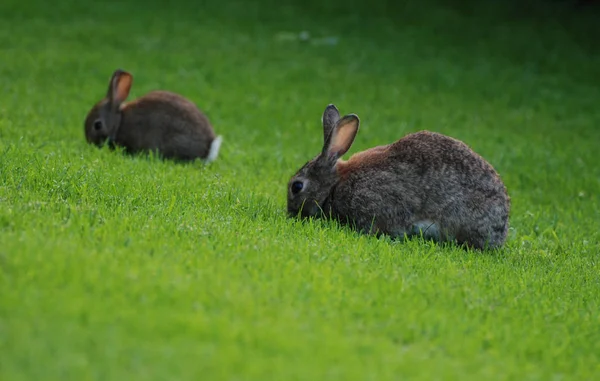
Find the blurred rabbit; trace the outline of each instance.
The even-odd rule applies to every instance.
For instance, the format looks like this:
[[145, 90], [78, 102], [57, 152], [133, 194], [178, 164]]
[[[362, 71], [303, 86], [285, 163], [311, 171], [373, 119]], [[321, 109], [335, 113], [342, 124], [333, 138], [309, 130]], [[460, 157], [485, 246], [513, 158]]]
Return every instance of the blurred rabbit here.
[[352, 225], [358, 230], [370, 234], [384, 234], [394, 237], [418, 235], [441, 242], [454, 240], [469, 247], [478, 249], [497, 248], [503, 245], [507, 237], [510, 203], [505, 186], [492, 166], [465, 144], [455, 139], [436, 133], [425, 131], [410, 134], [391, 144], [372, 148], [354, 155], [347, 162], [340, 159], [352, 145], [359, 128], [359, 119], [354, 113], [341, 117], [335, 105], [329, 105], [323, 115], [324, 145], [320, 154], [300, 168], [288, 183], [288, 212], [290, 216], [315, 217], [331, 217]]
[[163, 157], [185, 161], [200, 158], [207, 163], [213, 161], [217, 158], [222, 139], [221, 136], [216, 136], [208, 119], [192, 102], [177, 94], [166, 91], [153, 91], [135, 100], [125, 103], [130, 91], [133, 78], [130, 73], [118, 69], [112, 75], [106, 96], [89, 111], [85, 121], [85, 133], [88, 143], [102, 146], [107, 140], [111, 146], [123, 146], [128, 153], [135, 153], [143, 151], [156, 151]]

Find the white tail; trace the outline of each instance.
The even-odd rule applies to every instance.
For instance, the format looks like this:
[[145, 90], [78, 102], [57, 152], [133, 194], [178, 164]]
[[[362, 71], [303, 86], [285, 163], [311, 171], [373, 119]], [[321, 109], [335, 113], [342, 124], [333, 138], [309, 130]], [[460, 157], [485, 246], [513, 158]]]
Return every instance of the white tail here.
[[218, 156], [218, 155], [222, 141], [222, 136], [217, 136], [212, 142], [210, 148], [209, 153], [206, 159], [205, 158], [205, 163], [209, 163], [215, 160]]

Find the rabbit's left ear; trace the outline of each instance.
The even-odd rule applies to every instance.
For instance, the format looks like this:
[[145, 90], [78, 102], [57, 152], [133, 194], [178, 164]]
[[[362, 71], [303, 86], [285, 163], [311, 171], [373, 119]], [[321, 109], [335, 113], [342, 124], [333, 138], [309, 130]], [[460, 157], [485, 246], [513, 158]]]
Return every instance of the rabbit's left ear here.
[[327, 156], [336, 160], [347, 152], [351, 146], [355, 138], [358, 131], [360, 122], [358, 116], [354, 114], [349, 114], [340, 119], [336, 124], [333, 130], [328, 142], [326, 142], [324, 149], [324, 153], [326, 152]]
[[127, 98], [129, 94], [131, 87], [133, 78], [131, 74], [127, 72], [120, 69], [117, 69], [113, 74], [109, 86], [107, 97], [112, 106], [118, 108]]
[[336, 124], [340, 120], [340, 115], [338, 110], [334, 104], [329, 104], [324, 111], [322, 117], [322, 121], [324, 136], [324, 144], [326, 143], [332, 132]]

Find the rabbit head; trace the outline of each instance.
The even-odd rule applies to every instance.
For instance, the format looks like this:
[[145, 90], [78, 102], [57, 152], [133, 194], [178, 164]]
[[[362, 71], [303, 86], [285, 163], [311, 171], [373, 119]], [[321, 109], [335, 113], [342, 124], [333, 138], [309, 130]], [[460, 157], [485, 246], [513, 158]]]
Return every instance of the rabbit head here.
[[113, 74], [109, 84], [108, 90], [105, 98], [92, 107], [85, 120], [85, 133], [87, 142], [101, 147], [107, 140], [112, 143], [115, 139], [121, 122], [121, 110], [123, 102], [127, 99], [131, 88], [133, 78], [131, 74], [118, 68]]
[[359, 118], [354, 113], [341, 117], [336, 107], [331, 103], [325, 110], [322, 117], [324, 143], [321, 153], [298, 170], [288, 183], [288, 199], [287, 208], [290, 216], [315, 217], [327, 212], [325, 208], [330, 194], [340, 179], [336, 166], [338, 161], [350, 148], [359, 129]]

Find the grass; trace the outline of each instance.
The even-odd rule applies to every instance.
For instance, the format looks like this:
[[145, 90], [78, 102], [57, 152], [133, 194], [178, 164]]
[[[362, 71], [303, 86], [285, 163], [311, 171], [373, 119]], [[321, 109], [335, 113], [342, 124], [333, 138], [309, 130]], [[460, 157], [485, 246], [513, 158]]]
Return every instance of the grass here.
[[[600, 138], [600, 60], [596, 11], [572, 9], [566, 2], [409, 2], [392, 6], [385, 2], [241, 2], [180, 2], [167, 7], [152, 1], [97, 3], [4, 0], [0, 6], [0, 370], [1, 380], [318, 380], [430, 380], [591, 380], [600, 377], [600, 168], [597, 161]], [[512, 197], [511, 230], [506, 247], [495, 253], [478, 253], [416, 240], [398, 242], [362, 236], [336, 224], [320, 221], [302, 223], [285, 217], [285, 183], [298, 167], [317, 153], [321, 145], [320, 114], [330, 102], [361, 117], [362, 126], [350, 154], [426, 128], [464, 140], [497, 167]], [[177, 164], [148, 157], [129, 157], [85, 144], [82, 123], [88, 108], [105, 93], [109, 76], [118, 66], [134, 74], [133, 98], [158, 87], [180, 92], [199, 104], [224, 138], [220, 159], [210, 166]], [[295, 38], [303, 29], [311, 33], [308, 42]]]

